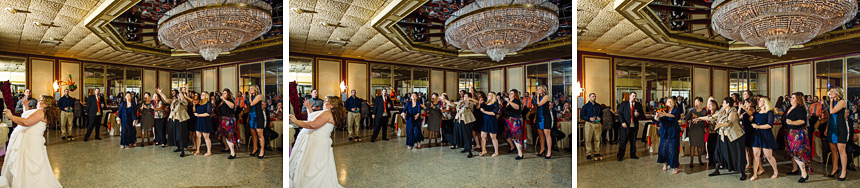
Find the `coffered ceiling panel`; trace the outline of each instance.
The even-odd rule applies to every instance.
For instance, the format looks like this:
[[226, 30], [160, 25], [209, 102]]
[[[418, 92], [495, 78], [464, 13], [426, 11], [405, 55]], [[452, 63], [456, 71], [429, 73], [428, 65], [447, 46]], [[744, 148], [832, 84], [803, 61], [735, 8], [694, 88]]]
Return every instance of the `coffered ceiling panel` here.
[[767, 56], [758, 56], [728, 51], [711, 49], [683, 44], [659, 43], [655, 41], [614, 9], [613, 0], [580, 0], [577, 5], [577, 26], [579, 30], [577, 45], [579, 50], [605, 53], [613, 55], [646, 58], [706, 65], [724, 66], [740, 68], [777, 61]]
[[[94, 11], [105, 0], [2, 0], [0, 4], [0, 9], [12, 8], [31, 12], [14, 14], [4, 10], [0, 12], [0, 51], [52, 56], [71, 58], [89, 61], [130, 64], [141, 66], [151, 66], [169, 69], [183, 69], [211, 64], [245, 60], [262, 56], [281, 56], [281, 45], [264, 49], [257, 49], [221, 56], [214, 62], [204, 61], [200, 56], [173, 56], [155, 55], [129, 51], [118, 51], [111, 47], [91, 31], [85, 27], [84, 19]], [[34, 22], [55, 25], [59, 27], [36, 26]], [[59, 44], [45, 43], [58, 40]]]

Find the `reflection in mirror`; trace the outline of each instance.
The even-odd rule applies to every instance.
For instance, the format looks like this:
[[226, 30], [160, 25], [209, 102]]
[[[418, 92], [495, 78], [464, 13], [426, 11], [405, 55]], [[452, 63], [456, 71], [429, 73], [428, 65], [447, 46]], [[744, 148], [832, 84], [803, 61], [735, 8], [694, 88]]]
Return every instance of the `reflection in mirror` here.
[[11, 84], [9, 89], [17, 93], [23, 92], [26, 87], [26, 64], [27, 59], [23, 57], [4, 56], [0, 56], [0, 80], [4, 81], [8, 80]]
[[820, 61], [815, 63], [816, 68], [815, 77], [816, 96], [827, 96], [827, 92], [830, 88], [835, 87], [842, 87], [843, 69], [843, 59], [839, 59]]
[[297, 93], [301, 96], [309, 95], [312, 90], [313, 80], [313, 58], [307, 57], [289, 56], [289, 70], [287, 73], [287, 82], [291, 82], [295, 81], [297, 84]]
[[635, 92], [641, 96], [645, 93], [642, 92], [642, 62], [633, 60], [620, 59], [616, 59], [615, 83], [616, 85], [615, 100], [616, 98], [615, 105], [620, 104], [621, 100], [622, 101], [628, 100], [630, 93]]

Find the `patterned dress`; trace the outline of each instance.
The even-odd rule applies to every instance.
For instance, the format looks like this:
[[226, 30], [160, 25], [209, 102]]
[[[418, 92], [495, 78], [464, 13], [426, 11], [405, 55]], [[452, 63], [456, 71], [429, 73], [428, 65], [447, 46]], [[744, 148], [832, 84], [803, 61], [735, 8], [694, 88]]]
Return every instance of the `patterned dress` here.
[[[811, 157], [809, 149], [810, 147], [805, 131], [807, 125], [805, 121], [803, 125], [785, 125], [788, 132], [785, 139], [786, 145], [789, 149], [785, 151], [792, 157], [797, 159], [808, 165]], [[806, 108], [802, 106], [798, 106], [786, 114], [785, 117], [788, 120], [796, 121], [797, 120], [807, 120], [807, 112]], [[808, 171], [811, 172], [811, 168], [807, 168]]]

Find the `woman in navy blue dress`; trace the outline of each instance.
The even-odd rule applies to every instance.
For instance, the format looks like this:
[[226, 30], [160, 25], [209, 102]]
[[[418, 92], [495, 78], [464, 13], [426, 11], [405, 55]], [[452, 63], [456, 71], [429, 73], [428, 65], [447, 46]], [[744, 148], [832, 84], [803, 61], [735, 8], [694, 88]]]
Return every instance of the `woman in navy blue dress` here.
[[772, 130], [774, 119], [774, 114], [773, 107], [768, 97], [761, 97], [758, 102], [759, 110], [755, 113], [753, 123], [751, 126], [755, 129], [753, 142], [752, 143], [754, 159], [753, 162], [753, 173], [751, 176], [750, 181], [755, 181], [758, 175], [762, 173], [761, 168], [761, 154], [763, 152], [767, 160], [773, 168], [774, 174], [770, 177], [774, 179], [778, 177], [778, 171], [776, 161], [772, 154], [772, 150], [778, 147], [774, 136]]
[[420, 114], [422, 109], [418, 97], [416, 93], [411, 93], [411, 99], [405, 106], [404, 110], [401, 114], [406, 121], [406, 129], [407, 137], [406, 144], [410, 150], [411, 150], [416, 143], [418, 143], [417, 149], [421, 149], [420, 141], [423, 141], [423, 136], [421, 130], [421, 124], [422, 120]]
[[846, 143], [851, 141], [852, 132], [851, 134], [852, 129], [845, 118], [846, 114], [845, 110], [847, 106], [842, 88], [834, 87], [828, 93], [830, 99], [829, 120], [827, 127], [825, 130], [825, 135], [829, 143], [830, 151], [838, 151], [838, 158], [837, 156], [837, 152], [832, 152], [833, 169], [828, 175], [828, 177], [835, 177], [837, 170], [837, 159], [841, 164], [841, 169], [843, 169], [838, 177], [838, 181], [844, 181], [846, 176], [846, 170], [848, 160], [846, 150]]
[[549, 106], [551, 101], [551, 96], [548, 95], [546, 86], [542, 85], [538, 86], [535, 100], [533, 100], [533, 106], [536, 106], [535, 125], [537, 126], [540, 139], [541, 148], [538, 156], [541, 156], [545, 154], [545, 159], [550, 159], [551, 155], [552, 141], [551, 132], [553, 124], [552, 123]]
[[131, 93], [125, 93], [125, 100], [120, 104], [117, 115], [121, 118], [121, 144], [120, 148], [125, 149], [125, 147], [134, 147], [136, 142], [136, 130], [134, 125], [137, 124], [138, 117], [137, 116], [137, 107], [135, 103], [132, 99]]
[[211, 141], [209, 135], [213, 130], [211, 118], [213, 114], [213, 106], [210, 100], [210, 95], [206, 92], [201, 92], [201, 98], [199, 102], [195, 106], [193, 115], [197, 117], [196, 128], [195, 127], [196, 135], [196, 142], [195, 148], [197, 148], [193, 155], [198, 155], [200, 152], [201, 137], [204, 139], [207, 147], [207, 153], [203, 156], [211, 156]]
[[491, 156], [495, 157], [498, 156], [498, 141], [496, 135], [499, 131], [496, 116], [499, 111], [499, 104], [496, 97], [496, 94], [492, 92], [488, 93], [487, 102], [481, 104], [480, 112], [483, 114], [483, 122], [481, 134], [481, 144], [482, 152], [478, 155], [482, 156], [487, 154], [486, 143], [486, 139], [488, 132], [491, 137], [494, 148], [494, 154]]
[[667, 171], [667, 167], [674, 169], [672, 174], [676, 174], [680, 172], [679, 165], [679, 147], [681, 130], [678, 121], [681, 116], [681, 109], [677, 108], [675, 100], [670, 98], [666, 102], [669, 112], [659, 112], [656, 114], [661, 123], [659, 131], [660, 135], [660, 142], [657, 162], [663, 164], [663, 171]]

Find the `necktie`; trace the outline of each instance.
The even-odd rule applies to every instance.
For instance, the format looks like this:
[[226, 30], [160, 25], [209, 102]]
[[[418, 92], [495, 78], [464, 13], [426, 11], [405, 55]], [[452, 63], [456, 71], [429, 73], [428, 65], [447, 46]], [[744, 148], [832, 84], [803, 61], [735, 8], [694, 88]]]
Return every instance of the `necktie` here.
[[634, 121], [635, 117], [634, 119], [635, 113], [634, 115], [635, 110], [634, 108], [634, 104], [635, 103], [631, 102], [631, 108], [630, 106], [631, 112], [631, 126], [633, 126]]
[[101, 110], [99, 103], [100, 105], [100, 98], [97, 96], [96, 95], [97, 103], [96, 102], [97, 109], [98, 111], [96, 112], [100, 112]]
[[383, 103], [384, 113], [385, 113], [389, 112], [387, 110], [387, 101], [384, 95], [383, 98]]

